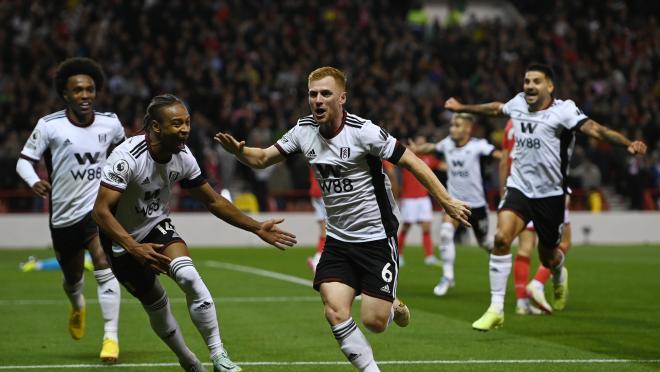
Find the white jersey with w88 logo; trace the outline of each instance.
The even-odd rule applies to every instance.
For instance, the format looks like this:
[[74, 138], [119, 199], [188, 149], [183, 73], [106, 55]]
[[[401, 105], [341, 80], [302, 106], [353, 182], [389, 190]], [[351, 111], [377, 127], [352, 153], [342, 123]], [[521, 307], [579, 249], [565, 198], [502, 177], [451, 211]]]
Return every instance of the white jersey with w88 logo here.
[[21, 152], [20, 157], [35, 162], [44, 157], [52, 189], [50, 195], [50, 221], [52, 226], [58, 228], [70, 226], [76, 223], [92, 210], [96, 197], [101, 177], [101, 170], [107, 156], [108, 149], [125, 139], [124, 128], [115, 113], [94, 112], [93, 122], [86, 126], [79, 126], [71, 122], [67, 116], [66, 111], [62, 110], [46, 116], [40, 119]]
[[[166, 163], [158, 163], [153, 159], [149, 150], [147, 135], [139, 135], [130, 138], [112, 151], [102, 172], [101, 186], [123, 193], [114, 213], [115, 217], [128, 233], [138, 242], [145, 238], [152, 229], [161, 221], [169, 216], [169, 202], [173, 185], [180, 181], [183, 188], [190, 188], [200, 186], [206, 182], [196, 161], [187, 146], [179, 154], [173, 154], [171, 159]], [[117, 247], [113, 246], [116, 254]]]
[[331, 138], [325, 138], [319, 131], [319, 126], [311, 116], [304, 117], [274, 145], [285, 156], [302, 153], [311, 165], [320, 186], [327, 213], [327, 235], [345, 242], [363, 242], [383, 239], [396, 235], [398, 227], [398, 211], [392, 193], [389, 179], [383, 171], [381, 158], [396, 164], [406, 149], [381, 128], [370, 121], [345, 112], [340, 132]]
[[443, 154], [448, 167], [447, 172], [447, 187], [448, 191], [451, 196], [467, 203], [472, 208], [484, 207], [487, 203], [485, 197], [481, 165], [481, 161], [483, 157], [490, 156], [495, 149], [495, 147], [484, 139], [480, 139], [472, 138], [464, 145], [459, 148], [449, 136], [436, 144], [436, 151]]
[[510, 175], [507, 179], [507, 186], [517, 189], [530, 198], [541, 198], [560, 195], [566, 192], [565, 178], [575, 138], [573, 133], [589, 118], [570, 100], [563, 101], [556, 98], [548, 108], [534, 112], [529, 112], [529, 107], [524, 98], [524, 93], [519, 93], [502, 107], [502, 112], [512, 118], [515, 144], [511, 154], [512, 162]]

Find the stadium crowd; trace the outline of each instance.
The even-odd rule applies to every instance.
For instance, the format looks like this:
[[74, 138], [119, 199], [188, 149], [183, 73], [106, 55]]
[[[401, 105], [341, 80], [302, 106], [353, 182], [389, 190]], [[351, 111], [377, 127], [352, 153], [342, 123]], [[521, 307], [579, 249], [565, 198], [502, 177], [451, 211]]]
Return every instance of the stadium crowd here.
[[[461, 27], [441, 19], [421, 20], [406, 16], [414, 10], [408, 2], [344, 0], [321, 4], [296, 0], [275, 1], [215, 0], [193, 1], [58, 1], [40, 2], [0, 2], [0, 173], [0, 190], [25, 188], [13, 169], [20, 150], [38, 119], [62, 106], [52, 88], [52, 73], [57, 63], [70, 56], [88, 56], [102, 63], [107, 76], [106, 86], [97, 103], [97, 111], [116, 111], [130, 136], [141, 130], [145, 106], [156, 93], [171, 92], [183, 98], [191, 109], [194, 124], [189, 144], [213, 184], [234, 190], [247, 189], [259, 194], [262, 210], [269, 207], [263, 197], [270, 190], [306, 189], [309, 176], [303, 161], [290, 160], [277, 171], [254, 171], [237, 164], [211, 141], [213, 133], [226, 130], [254, 146], [269, 146], [303, 115], [308, 114], [306, 75], [317, 66], [334, 65], [349, 73], [348, 111], [375, 121], [400, 140], [422, 134], [435, 141], [446, 135], [450, 112], [443, 110], [444, 101], [452, 95], [466, 102], [506, 101], [521, 89], [525, 66], [535, 60], [552, 65], [557, 76], [556, 98], [572, 98], [587, 115], [635, 139], [644, 138], [652, 155], [639, 160], [625, 155], [625, 150], [587, 141], [585, 136], [578, 136], [578, 149], [574, 161], [574, 186], [590, 189], [608, 185], [629, 198], [633, 209], [643, 208], [642, 189], [660, 187], [660, 25], [644, 1], [559, 1], [537, 2], [512, 1], [524, 17], [525, 23], [506, 24], [500, 21], [469, 21]], [[481, 118], [476, 133], [500, 144], [504, 121]]]

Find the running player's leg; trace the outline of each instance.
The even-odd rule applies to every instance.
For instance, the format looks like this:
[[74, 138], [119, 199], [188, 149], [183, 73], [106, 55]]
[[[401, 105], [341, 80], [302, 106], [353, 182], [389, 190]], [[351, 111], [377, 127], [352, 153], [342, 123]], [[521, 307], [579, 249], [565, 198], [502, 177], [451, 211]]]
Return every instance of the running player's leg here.
[[378, 371], [371, 347], [366, 338], [351, 316], [351, 306], [356, 294], [358, 294], [360, 286], [357, 273], [352, 261], [352, 251], [362, 248], [328, 237], [325, 249], [318, 266], [314, 281], [314, 288], [319, 291], [324, 305], [325, 316], [338, 343], [342, 352], [355, 367], [363, 371]]
[[405, 246], [405, 241], [411, 225], [418, 221], [417, 210], [415, 203], [415, 198], [401, 198], [400, 203], [400, 210], [402, 222], [399, 232], [398, 237], [398, 243], [397, 241], [398, 248], [399, 262], [400, 266], [404, 266], [405, 262], [403, 257], [403, 253]]
[[565, 204], [565, 199], [563, 195], [534, 200], [534, 219], [535, 227], [539, 237], [539, 257], [544, 267], [549, 268], [552, 274], [555, 299], [553, 306], [554, 310], [560, 310], [564, 308], [568, 291], [568, 274], [567, 270], [564, 266], [565, 254], [559, 247], [563, 236]]
[[104, 323], [104, 332], [102, 348], [100, 355], [101, 360], [105, 362], [116, 362], [119, 356], [118, 333], [118, 327], [120, 303], [121, 296], [119, 283], [112, 271], [106, 256], [101, 247], [98, 235], [97, 233], [92, 240], [87, 244], [87, 249], [90, 253], [94, 267], [94, 276], [97, 282], [97, 293]]
[[206, 344], [215, 368], [224, 371], [239, 371], [240, 367], [231, 362], [222, 344], [215, 306], [212, 296], [197, 270], [190, 256], [187, 246], [175, 230], [168, 218], [158, 224], [156, 228], [144, 239], [146, 241], [164, 244], [163, 254], [171, 258], [169, 274], [183, 291], [186, 297], [190, 317]]
[[140, 301], [149, 318], [151, 327], [156, 334], [176, 355], [181, 366], [187, 371], [198, 366], [201, 371], [201, 363], [194, 354], [186, 345], [180, 328], [171, 310], [169, 299], [166, 292], [157, 279], [153, 271], [140, 264], [128, 253], [119, 247], [113, 247], [112, 242], [101, 233], [100, 240], [103, 248], [112, 264], [113, 271], [118, 281], [136, 298]]
[[71, 337], [77, 340], [83, 337], [85, 333], [86, 315], [85, 299], [83, 294], [84, 282], [84, 249], [86, 236], [81, 228], [83, 224], [80, 222], [71, 226], [60, 228], [51, 227], [51, 234], [56, 257], [63, 275], [63, 289], [69, 300], [70, 304], [70, 308], [68, 322], [68, 327]]
[[399, 254], [402, 255], [405, 247], [405, 242], [406, 238], [411, 226], [411, 222], [404, 222], [401, 226], [398, 236], [398, 238]]
[[450, 288], [455, 285], [454, 266], [456, 253], [455, 251], [454, 236], [458, 223], [458, 222], [445, 213], [443, 216], [439, 235], [440, 239], [439, 246], [440, 255], [442, 262], [443, 274], [438, 283], [434, 288], [433, 293], [437, 296], [444, 296]]
[[[546, 312], [551, 312], [551, 308], [544, 299], [534, 304], [530, 303], [530, 297], [535, 298], [532, 294], [528, 292], [527, 283], [529, 276], [531, 256], [537, 243], [536, 234], [533, 228], [533, 223], [529, 222], [525, 230], [520, 233], [518, 237], [518, 248], [514, 262], [514, 279], [516, 295], [516, 313], [520, 315], [538, 315], [542, 313], [541, 308]], [[535, 304], [540, 302], [540, 305]]]
[[[559, 245], [559, 249], [566, 255], [570, 247], [571, 243], [571, 235], [569, 207], [570, 199], [570, 195], [566, 195], [566, 206], [564, 216], [564, 228], [563, 232], [562, 239]], [[542, 289], [546, 282], [551, 277], [551, 273], [549, 269], [542, 265], [540, 265], [530, 285], [537, 289]]]
[[520, 234], [531, 217], [529, 201], [521, 192], [515, 189], [508, 188], [500, 205], [497, 218], [497, 228], [494, 240], [494, 247], [489, 259], [489, 274], [491, 294], [491, 304], [483, 316], [472, 324], [473, 328], [477, 330], [485, 331], [502, 326], [504, 319], [503, 308], [507, 281], [512, 267], [510, 248], [513, 239]]

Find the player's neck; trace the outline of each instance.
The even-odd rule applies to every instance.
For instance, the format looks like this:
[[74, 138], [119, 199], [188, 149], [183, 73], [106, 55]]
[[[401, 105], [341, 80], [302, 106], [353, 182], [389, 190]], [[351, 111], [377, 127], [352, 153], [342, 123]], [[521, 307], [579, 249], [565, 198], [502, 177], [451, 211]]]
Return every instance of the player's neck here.
[[162, 144], [154, 133], [150, 131], [148, 131], [145, 136], [147, 143], [148, 150], [151, 156], [156, 162], [161, 163], [166, 163], [170, 161], [172, 157], [172, 154], [163, 148]]
[[68, 109], [66, 111], [67, 117], [71, 123], [77, 126], [87, 126], [91, 124], [93, 122], [94, 118], [94, 113], [92, 112], [86, 115], [81, 115], [77, 114], [74, 110]]
[[458, 147], [462, 147], [469, 142], [470, 138], [471, 137], [466, 137], [466, 138], [458, 140], [454, 140], [456, 146]]
[[551, 105], [553, 101], [553, 97], [550, 97], [543, 101], [539, 101], [536, 105], [530, 105], [529, 107], [529, 111], [532, 112], [541, 111], [547, 109]]
[[325, 138], [330, 139], [336, 136], [342, 129], [344, 125], [346, 113], [342, 111], [341, 117], [334, 118], [331, 122], [324, 125], [320, 125], [319, 130], [320, 132]]

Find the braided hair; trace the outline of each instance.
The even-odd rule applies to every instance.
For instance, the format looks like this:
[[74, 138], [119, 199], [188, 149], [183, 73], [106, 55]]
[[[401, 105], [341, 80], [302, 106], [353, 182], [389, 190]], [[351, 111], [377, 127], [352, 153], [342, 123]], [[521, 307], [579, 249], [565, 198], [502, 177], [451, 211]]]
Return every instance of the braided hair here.
[[178, 97], [174, 95], [170, 94], [164, 94], [153, 97], [148, 106], [143, 121], [143, 129], [145, 132], [149, 130], [153, 121], [158, 121], [162, 120], [160, 112], [161, 108], [167, 107], [179, 103], [185, 106], [182, 100]]

